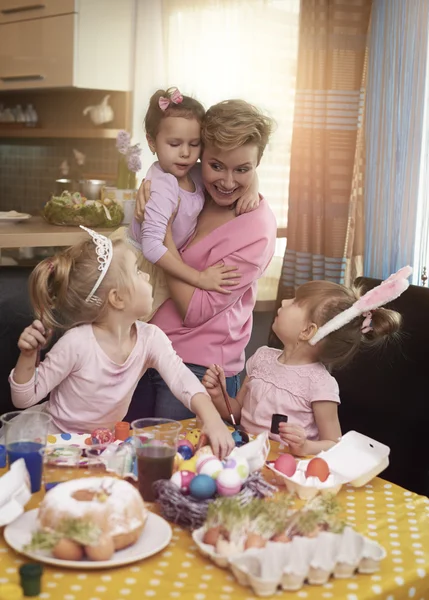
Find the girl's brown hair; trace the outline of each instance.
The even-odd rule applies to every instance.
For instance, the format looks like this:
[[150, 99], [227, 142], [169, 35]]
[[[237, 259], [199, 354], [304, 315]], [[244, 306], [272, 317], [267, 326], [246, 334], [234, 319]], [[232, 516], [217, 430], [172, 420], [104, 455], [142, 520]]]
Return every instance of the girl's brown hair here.
[[102, 320], [108, 305], [108, 294], [111, 289], [129, 290], [129, 286], [124, 256], [124, 252], [119, 251], [121, 247], [126, 247], [122, 240], [112, 241], [113, 249], [113, 259], [92, 301], [85, 302], [100, 274], [95, 245], [92, 240], [87, 240], [61, 252], [50, 258], [44, 260], [35, 267], [30, 276], [29, 281], [30, 298], [36, 317], [42, 321], [47, 330], [67, 330], [78, 325], [92, 323]]
[[227, 100], [213, 106], [206, 112], [202, 127], [202, 140], [204, 145], [212, 145], [224, 151], [233, 150], [246, 144], [255, 144], [258, 148], [258, 162], [260, 161], [274, 127], [274, 121], [269, 117], [265, 115], [256, 107], [243, 100]]
[[[402, 321], [402, 317], [398, 312], [383, 308], [371, 310], [372, 315], [371, 330], [365, 334], [361, 332], [364, 317], [360, 315], [339, 329], [331, 333], [317, 343], [315, 347], [319, 352], [318, 360], [330, 368], [341, 368], [351, 361], [363, 343], [372, 346], [377, 345], [395, 335], [399, 331]], [[297, 303], [304, 306], [308, 311], [310, 320], [320, 327], [340, 313], [349, 308], [362, 296], [362, 290], [356, 287], [348, 288], [342, 285], [322, 280], [324, 281], [313, 281], [302, 285], [297, 289], [295, 299]]]
[[164, 118], [171, 117], [180, 117], [190, 119], [195, 118], [201, 124], [205, 114], [205, 110], [202, 104], [195, 99], [189, 96], [183, 96], [183, 101], [177, 104], [170, 102], [166, 110], [162, 110], [159, 105], [159, 101], [161, 97], [170, 99], [173, 93], [177, 88], [173, 87], [166, 90], [157, 90], [150, 99], [149, 106], [144, 119], [145, 129], [148, 136], [154, 140], [159, 132], [161, 122]]

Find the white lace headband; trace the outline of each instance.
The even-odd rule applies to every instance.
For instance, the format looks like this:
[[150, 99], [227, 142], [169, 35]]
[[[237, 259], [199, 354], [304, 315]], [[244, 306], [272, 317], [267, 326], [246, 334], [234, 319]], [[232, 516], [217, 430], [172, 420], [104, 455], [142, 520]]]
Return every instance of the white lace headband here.
[[362, 332], [364, 333], [371, 330], [371, 311], [384, 305], [399, 297], [409, 286], [408, 277], [412, 274], [413, 268], [407, 265], [401, 269], [396, 273], [392, 275], [378, 286], [369, 291], [352, 305], [351, 307], [340, 313], [317, 330], [316, 334], [309, 341], [310, 345], [314, 345], [331, 333], [339, 329], [360, 315], [365, 316]]
[[98, 303], [100, 300], [94, 295], [104, 278], [112, 261], [113, 251], [112, 241], [108, 238], [82, 225], [80, 227], [84, 230], [91, 236], [96, 247], [97, 260], [99, 264], [98, 269], [101, 272], [93, 287], [84, 302], [93, 302]]

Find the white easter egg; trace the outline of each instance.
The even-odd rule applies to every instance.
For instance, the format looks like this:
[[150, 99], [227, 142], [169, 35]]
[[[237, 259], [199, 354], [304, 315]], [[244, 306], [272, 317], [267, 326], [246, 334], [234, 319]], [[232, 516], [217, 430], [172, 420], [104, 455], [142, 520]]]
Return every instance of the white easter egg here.
[[222, 496], [231, 496], [236, 494], [241, 491], [242, 483], [240, 476], [236, 470], [232, 469], [223, 469], [219, 474], [216, 481], [218, 493]]
[[199, 465], [197, 460], [197, 470], [198, 474], [202, 474], [207, 475], [213, 478], [213, 479], [217, 479], [218, 476], [223, 469], [223, 465], [221, 461], [214, 456], [207, 456], [202, 458], [206, 459], [201, 461]]
[[250, 469], [248, 461], [244, 458], [239, 456], [232, 456], [227, 458], [224, 464], [225, 469], [232, 469], [237, 472], [239, 476], [242, 483], [244, 483], [249, 475]]

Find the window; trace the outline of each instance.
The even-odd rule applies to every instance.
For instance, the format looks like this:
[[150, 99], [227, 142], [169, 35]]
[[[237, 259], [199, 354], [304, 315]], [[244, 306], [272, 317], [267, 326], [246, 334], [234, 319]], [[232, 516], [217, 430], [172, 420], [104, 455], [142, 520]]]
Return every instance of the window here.
[[[287, 226], [287, 205], [297, 59], [299, 19], [299, 0], [162, 0], [149, 2], [140, 1], [138, 20], [138, 48], [136, 60], [136, 76], [135, 137], [142, 138], [141, 125], [150, 94], [158, 87], [176, 85], [183, 93], [194, 95], [207, 107], [219, 101], [231, 98], [241, 98], [258, 106], [275, 119], [277, 126], [258, 170], [261, 191], [269, 202], [276, 216], [279, 229]], [[260, 285], [258, 298], [266, 300], [275, 298], [285, 246], [285, 238], [277, 242], [276, 255], [264, 280]], [[143, 164], [148, 165], [153, 158], [149, 155]]]

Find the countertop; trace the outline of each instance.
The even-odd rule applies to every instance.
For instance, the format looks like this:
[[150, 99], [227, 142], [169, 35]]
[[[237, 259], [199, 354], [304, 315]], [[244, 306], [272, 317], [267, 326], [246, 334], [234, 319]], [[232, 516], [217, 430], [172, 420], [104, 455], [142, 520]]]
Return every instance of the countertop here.
[[[40, 217], [35, 216], [26, 221], [14, 223], [0, 223], [0, 248], [39, 247], [70, 246], [82, 240], [86, 234], [79, 227], [67, 227], [51, 225], [47, 223]], [[108, 236], [116, 229], [113, 228], [96, 228], [96, 231]]]

